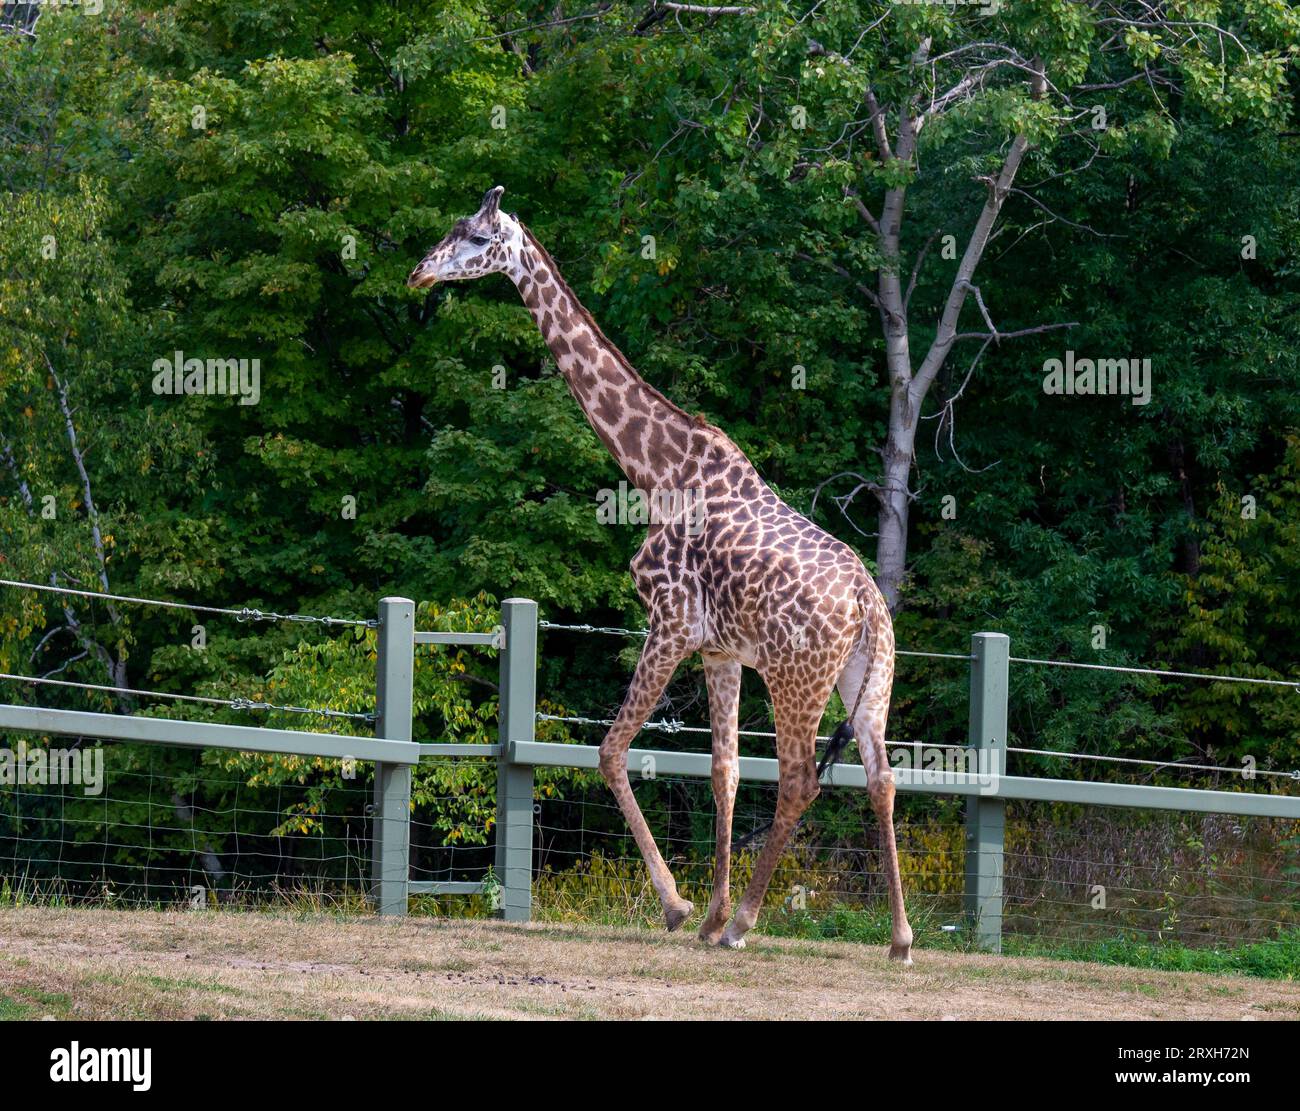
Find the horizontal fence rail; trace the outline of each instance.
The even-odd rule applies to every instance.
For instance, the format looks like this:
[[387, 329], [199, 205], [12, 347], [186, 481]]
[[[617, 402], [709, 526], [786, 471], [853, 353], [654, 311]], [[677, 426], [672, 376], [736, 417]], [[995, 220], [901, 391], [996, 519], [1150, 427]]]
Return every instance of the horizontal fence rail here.
[[[1187, 812], [1300, 819], [1300, 798], [1256, 792], [1237, 792], [998, 775], [993, 786], [979, 773], [945, 772], [901, 768], [894, 771], [898, 791], [957, 796], [1068, 803], [1106, 807], [1177, 810]], [[527, 741], [510, 745], [510, 761], [527, 765], [595, 770], [599, 764], [599, 746]], [[635, 777], [641, 767], [653, 767], [655, 775], [707, 778], [711, 775], [711, 754], [700, 752], [679, 752], [633, 748], [628, 751], [629, 771]], [[828, 766], [821, 783], [834, 788], [867, 789], [866, 773], [861, 764], [839, 763]], [[779, 783], [779, 765], [776, 759], [740, 756], [739, 763], [741, 780], [762, 783]], [[481, 750], [485, 746], [462, 746]]]
[[405, 764], [417, 764], [420, 753], [391, 741], [345, 735], [145, 717], [7, 705], [0, 705], [0, 728], [68, 736], [85, 736], [99, 739], [194, 748], [218, 748], [230, 750]]

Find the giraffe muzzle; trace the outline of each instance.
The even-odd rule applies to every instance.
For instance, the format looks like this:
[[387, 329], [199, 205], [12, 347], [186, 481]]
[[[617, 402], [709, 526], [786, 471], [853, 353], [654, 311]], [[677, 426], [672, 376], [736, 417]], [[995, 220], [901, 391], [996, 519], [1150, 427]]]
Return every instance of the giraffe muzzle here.
[[438, 281], [437, 275], [426, 269], [423, 263], [412, 271], [407, 280], [407, 286], [414, 289], [429, 288]]

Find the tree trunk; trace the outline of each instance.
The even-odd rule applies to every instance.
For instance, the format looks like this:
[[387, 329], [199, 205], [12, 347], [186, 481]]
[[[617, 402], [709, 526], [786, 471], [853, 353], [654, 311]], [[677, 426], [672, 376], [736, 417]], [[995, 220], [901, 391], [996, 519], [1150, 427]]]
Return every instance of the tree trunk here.
[[915, 431], [914, 423], [907, 420], [900, 406], [891, 403], [890, 425], [884, 451], [883, 486], [879, 494], [880, 503], [876, 582], [892, 613], [897, 609], [905, 572], [910, 504], [909, 481], [912, 463]]
[[[972, 279], [1028, 146], [1026, 135], [1014, 136], [998, 176], [987, 181], [989, 193], [973, 228], [944, 305], [933, 341], [914, 374], [909, 342], [908, 300], [916, 275], [905, 293], [900, 278], [900, 238], [906, 185], [887, 191], [879, 222], [879, 238], [885, 262], [880, 271], [876, 304], [882, 320], [891, 390], [889, 425], [883, 456], [884, 481], [877, 494], [880, 505], [876, 581], [892, 612], [898, 609], [906, 566], [910, 500], [910, 478], [917, 428], [925, 397], [958, 337], [957, 322], [969, 294], [975, 294], [991, 336], [998, 337]], [[902, 111], [896, 150], [891, 152], [882, 119], [873, 97], [868, 101], [879, 124], [876, 138], [882, 159], [910, 162], [924, 117]], [[1032, 92], [1036, 99], [1046, 91], [1041, 63], [1035, 58]]]

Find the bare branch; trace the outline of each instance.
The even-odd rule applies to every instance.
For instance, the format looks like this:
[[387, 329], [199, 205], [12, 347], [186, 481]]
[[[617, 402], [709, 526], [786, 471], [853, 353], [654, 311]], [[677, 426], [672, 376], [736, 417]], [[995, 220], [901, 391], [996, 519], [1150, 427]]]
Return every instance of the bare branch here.
[[992, 338], [996, 339], [1000, 338], [996, 327], [993, 322], [986, 306], [983, 300], [981, 292], [979, 288], [968, 281], [962, 283], [968, 291], [972, 293], [976, 301], [978, 307], [990, 331]]
[[723, 6], [688, 4], [673, 2], [669, 0], [656, 0], [652, 7], [665, 9], [672, 12], [713, 16], [724, 15], [749, 15], [757, 13], [755, 8], [742, 6]]
[[[991, 182], [988, 196], [978, 218], [955, 276], [932, 343], [909, 387], [914, 405], [918, 404], [924, 397], [950, 350], [955, 338], [957, 322], [975, 272], [1006, 198], [1012, 190], [1012, 184], [1028, 145], [1028, 138], [1023, 133], [1015, 136], [996, 180]], [[1036, 60], [1036, 77], [1031, 90], [1036, 99], [1044, 95], [1047, 85], [1041, 62]]]
[[63, 632], [72, 632], [68, 626], [56, 626], [45, 634], [33, 649], [29, 656], [29, 664], [35, 662], [36, 657], [47, 642], [55, 636]]
[[868, 87], [865, 94], [865, 98], [870, 114], [870, 122], [876, 138], [878, 152], [882, 161], [887, 162], [893, 159], [893, 155], [884, 120], [884, 113], [872, 89]]
[[1073, 86], [1073, 92], [1087, 92], [1115, 90], [1145, 79], [1147, 75], [1143, 72], [1137, 72], [1121, 80], [1110, 82]]
[[876, 294], [867, 286], [858, 280], [844, 267], [828, 259], [815, 257], [804, 252], [795, 251], [795, 257], [814, 264], [825, 266], [852, 283], [858, 291], [872, 303], [875, 307], [879, 308], [880, 304]]
[[[107, 593], [111, 591], [107, 570], [106, 552], [92, 491], [90, 478], [85, 465], [85, 452], [80, 449], [72, 412], [69, 403], [66, 385], [59, 377], [48, 356], [43, 354], [45, 363], [58, 391], [60, 407], [65, 419], [65, 428], [72, 456], [82, 483], [83, 495], [88, 519], [91, 525], [92, 537], [99, 565], [99, 577], [102, 588]], [[105, 603], [115, 624], [120, 620], [118, 613], [111, 604]]]
[[830, 476], [818, 484], [814, 490], [810, 505], [809, 517], [815, 512], [818, 499], [823, 489], [830, 483], [841, 478], [852, 478], [857, 480], [857, 484], [848, 494], [832, 496], [831, 500], [835, 503], [845, 521], [864, 538], [875, 538], [878, 533], [868, 533], [858, 527], [848, 514], [848, 510], [858, 493], [864, 490], [871, 491], [884, 506], [884, 489], [877, 483], [855, 472], [846, 471]]
[[677, 128], [664, 142], [651, 158], [638, 170], [634, 173], [629, 173], [620, 184], [620, 190], [627, 190], [660, 158], [666, 149], [680, 137], [688, 132], [693, 128], [702, 128], [702, 126], [694, 121], [679, 119]]
[[571, 17], [554, 19], [514, 28], [500, 34], [481, 36], [466, 40], [471, 43], [506, 39], [523, 32], [559, 26], [601, 17], [613, 7], [612, 1], [599, 5], [597, 9], [591, 12]]
[[83, 651], [66, 660], [58, 667], [50, 671], [43, 673], [40, 678], [47, 679], [64, 672], [68, 667], [89, 655], [88, 651]]
[[878, 484], [856, 472], [844, 471], [832, 475], [822, 481], [815, 487], [810, 504], [810, 514], [815, 511], [818, 498], [825, 487], [832, 482], [838, 479], [847, 477], [856, 479], [859, 484], [859, 489], [865, 488], [878, 493], [880, 489]]
[[[104, 593], [112, 592], [107, 572], [107, 557], [97, 509], [94, 502], [90, 479], [85, 463], [85, 453], [80, 449], [66, 385], [59, 377], [47, 353], [42, 352], [44, 361], [56, 387], [72, 456], [82, 483], [83, 495], [98, 564], [98, 577]], [[125, 660], [113, 658], [104, 647], [90, 637], [82, 628], [70, 606], [64, 605], [65, 619], [87, 650], [94, 653], [104, 665], [114, 686], [126, 686]], [[104, 603], [113, 625], [121, 622], [120, 612], [109, 602]], [[57, 585], [57, 575], [51, 575], [52, 584]]]
[[936, 457], [942, 460], [940, 442], [943, 431], [947, 428], [949, 449], [955, 462], [967, 473], [978, 474], [986, 471], [997, 465], [1001, 461], [996, 461], [983, 468], [975, 469], [968, 466], [961, 459], [955, 445], [955, 404], [963, 394], [993, 336], [989, 336], [975, 357], [961, 385], [955, 393], [947, 399], [941, 409], [936, 413], [922, 416], [921, 420], [939, 418], [936, 427], [934, 447]]
[[[70, 604], [64, 604], [62, 608], [67, 626], [85, 649], [83, 656], [94, 655], [107, 672], [111, 686], [126, 687], [126, 672], [124, 662], [113, 658], [104, 646], [90, 636], [79, 620]], [[50, 585], [59, 586], [59, 574], [54, 572], [49, 575]], [[131, 696], [121, 694], [118, 699], [124, 706], [130, 704]]]
[[1009, 191], [1024, 197], [1054, 219], [1076, 229], [1085, 231], [1099, 238], [1127, 238], [1121, 233], [1111, 234], [1099, 232], [1092, 227], [1074, 222], [1056, 213], [1043, 203], [1026, 191], [1019, 188], [1013, 188]]
[[916, 286], [921, 267], [934, 241], [940, 233], [940, 229], [936, 229], [928, 238], [919, 252], [913, 267], [908, 285], [903, 298], [903, 309], [906, 313], [910, 303], [910, 298]]
[[881, 231], [879, 223], [858, 195], [855, 189], [849, 187], [845, 193], [851, 198], [858, 213], [878, 236]]
[[1056, 180], [1064, 179], [1087, 170], [1101, 154], [1101, 145], [1097, 142], [1090, 142], [1093, 151], [1088, 158], [1082, 165], [1058, 172], [1041, 179], [1037, 182], [1027, 184], [1024, 189], [1033, 189]]
[[1037, 334], [1059, 329], [1080, 326], [1079, 322], [1061, 322], [1020, 329], [1008, 332], [965, 332], [954, 335], [953, 342], [971, 339], [995, 339], [999, 341]]
[[13, 453], [11, 442], [0, 432], [0, 458], [12, 474], [24, 504], [29, 513], [33, 510], [33, 497], [28, 485], [22, 476]]

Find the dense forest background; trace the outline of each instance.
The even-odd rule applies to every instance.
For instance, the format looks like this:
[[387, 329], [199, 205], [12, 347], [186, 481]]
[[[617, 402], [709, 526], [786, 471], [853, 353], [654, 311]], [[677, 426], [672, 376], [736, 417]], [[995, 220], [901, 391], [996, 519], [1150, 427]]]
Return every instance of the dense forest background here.
[[[490, 629], [509, 595], [540, 602], [543, 617], [639, 625], [627, 564], [643, 537], [637, 527], [599, 524], [596, 494], [623, 478], [568, 394], [515, 291], [504, 278], [410, 292], [406, 273], [489, 186], [533, 229], [602, 327], [654, 386], [725, 429], [785, 498], [879, 569], [876, 534], [898, 528], [898, 329], [877, 306], [888, 274], [907, 291], [907, 332], [917, 363], [942, 331], [944, 312], [999, 172], [1022, 147], [969, 290], [961, 291], [959, 333], [917, 412], [903, 516], [899, 646], [961, 653], [975, 630], [1002, 630], [1018, 655], [1294, 677], [1300, 635], [1300, 14], [1284, 0], [1014, 1], [991, 12], [968, 5], [757, 1], [710, 15], [689, 5], [448, 0], [98, 0], [80, 6], [6, 4], [0, 33], [0, 578], [263, 611], [372, 617], [378, 597], [395, 593], [425, 602], [422, 622]], [[372, 708], [373, 638], [367, 632], [191, 616], [0, 588], [0, 672], [364, 713]], [[1013, 741], [1038, 748], [1263, 767], [1300, 765], [1300, 698], [1291, 690], [1169, 682], [1073, 671], [1016, 669]], [[234, 790], [294, 788], [266, 803], [262, 832], [320, 833], [325, 814], [354, 804], [339, 768], [236, 756], [151, 755], [148, 774], [120, 782], [123, 804], [141, 804], [154, 775], [173, 777], [176, 806], [210, 814], [215, 853]], [[607, 717], [619, 703], [635, 650], [618, 641], [547, 634], [538, 687], [550, 711]], [[495, 728], [494, 662], [467, 652], [421, 655], [418, 737], [486, 740]], [[901, 661], [890, 738], [941, 743], [964, 737], [967, 677], [945, 661]], [[433, 844], [490, 843], [491, 778], [465, 765], [422, 768], [416, 794]], [[1151, 401], [1045, 393], [1044, 362], [1077, 356], [1151, 360]], [[303, 718], [4, 682], [2, 700], [304, 727]], [[155, 360], [187, 357], [260, 360], [259, 403], [153, 390]], [[679, 672], [659, 716], [706, 721], [696, 663]], [[576, 773], [541, 777], [548, 798], [605, 800], [602, 785]], [[768, 728], [764, 692], [748, 675], [742, 725]], [[1022, 767], [1055, 775], [1125, 775], [1046, 758]], [[895, 237], [877, 233], [893, 198], [907, 195]], [[544, 724], [541, 733], [595, 743], [599, 733]], [[904, 148], [904, 107], [928, 114]], [[140, 773], [145, 757], [117, 748], [119, 770]]]

